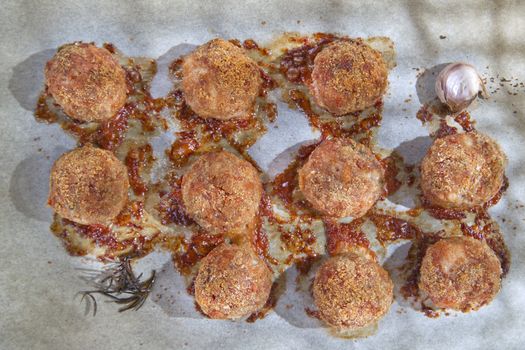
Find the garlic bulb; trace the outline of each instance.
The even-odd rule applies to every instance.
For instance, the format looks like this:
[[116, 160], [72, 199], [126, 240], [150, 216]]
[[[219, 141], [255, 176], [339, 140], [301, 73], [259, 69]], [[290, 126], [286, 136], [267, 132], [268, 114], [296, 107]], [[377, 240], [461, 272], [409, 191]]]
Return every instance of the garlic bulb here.
[[445, 67], [438, 75], [435, 86], [436, 93], [440, 101], [448, 105], [453, 112], [458, 112], [467, 108], [480, 93], [484, 98], [488, 97], [482, 80], [476, 70], [472, 65], [464, 63], [452, 63]]

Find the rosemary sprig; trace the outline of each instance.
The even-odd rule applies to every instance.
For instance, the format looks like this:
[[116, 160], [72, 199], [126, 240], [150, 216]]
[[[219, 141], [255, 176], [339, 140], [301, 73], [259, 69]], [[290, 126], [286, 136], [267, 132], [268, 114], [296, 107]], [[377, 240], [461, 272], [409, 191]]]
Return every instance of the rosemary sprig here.
[[131, 310], [136, 311], [141, 308], [148, 296], [155, 281], [155, 270], [153, 270], [149, 278], [141, 282], [142, 274], [136, 276], [131, 266], [131, 260], [125, 257], [122, 261], [109, 265], [102, 270], [82, 269], [85, 274], [82, 278], [93, 286], [94, 289], [79, 292], [78, 295], [81, 295], [81, 303], [84, 302], [86, 306], [85, 311], [86, 316], [92, 308], [94, 317], [97, 311], [97, 301], [94, 294], [100, 294], [111, 299], [110, 301], [122, 305], [118, 310], [120, 312]]

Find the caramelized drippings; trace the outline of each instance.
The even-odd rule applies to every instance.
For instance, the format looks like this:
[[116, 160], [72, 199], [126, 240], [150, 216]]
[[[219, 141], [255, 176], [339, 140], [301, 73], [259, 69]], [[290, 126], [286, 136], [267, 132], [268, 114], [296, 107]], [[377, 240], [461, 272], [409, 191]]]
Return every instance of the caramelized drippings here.
[[141, 177], [141, 174], [145, 168], [150, 167], [154, 161], [152, 145], [148, 144], [143, 146], [136, 148], [131, 149], [128, 153], [125, 159], [125, 164], [128, 170], [128, 176], [131, 187], [135, 194], [141, 196], [145, 194], [148, 190], [148, 186]]
[[493, 250], [500, 261], [502, 269], [502, 276], [506, 276], [510, 268], [510, 253], [505, 244], [503, 236], [500, 230], [494, 222], [490, 218], [489, 214], [483, 209], [479, 209], [476, 214], [475, 220], [473, 225], [468, 225], [464, 223], [461, 223], [461, 230], [465, 236], [469, 236], [482, 241], [484, 240], [491, 249]]
[[283, 172], [277, 175], [272, 183], [272, 194], [278, 197], [283, 203], [292, 213], [296, 213], [297, 209], [293, 205], [293, 193], [298, 186], [298, 178], [297, 173], [299, 169], [306, 161], [311, 153], [318, 145], [317, 143], [311, 145], [303, 146], [299, 149], [295, 158]]
[[439, 127], [438, 129], [432, 136], [436, 138], [442, 138], [446, 136], [455, 134], [457, 133], [457, 129], [456, 128], [449, 125], [448, 124], [445, 118], [441, 118], [440, 121]]
[[294, 231], [287, 231], [281, 230], [281, 241], [285, 244], [287, 251], [291, 252], [292, 254], [302, 256], [302, 255], [313, 256], [317, 256], [316, 252], [312, 248], [317, 240], [315, 235], [311, 230], [307, 228], [295, 227]]
[[463, 111], [454, 117], [454, 119], [462, 128], [465, 132], [470, 132], [474, 130], [475, 130], [474, 123], [471, 119], [469, 112], [465, 111]]
[[368, 250], [370, 247], [370, 243], [365, 234], [360, 230], [364, 222], [364, 218], [358, 218], [349, 223], [342, 224], [335, 221], [327, 219], [324, 221], [326, 238], [327, 240], [327, 251], [330, 255], [334, 255], [344, 253], [350, 251], [353, 246], [362, 247]]
[[396, 164], [396, 160], [400, 157], [394, 154], [390, 156], [385, 158], [381, 162], [383, 166], [385, 173], [385, 185], [383, 197], [387, 197], [393, 194], [401, 187], [402, 183], [397, 178], [399, 171]]
[[[183, 92], [179, 91], [173, 94], [178, 101], [176, 103], [180, 106], [175, 115], [183, 127], [184, 131], [190, 131], [199, 130], [201, 135], [200, 139], [200, 143], [217, 143], [223, 138], [241, 154], [245, 154], [248, 148], [256, 141], [258, 136], [265, 132], [266, 128], [262, 121], [252, 116], [248, 118], [227, 120], [224, 121], [211, 118], [202, 118], [193, 112], [183, 99]], [[237, 134], [244, 131], [250, 131], [254, 133], [254, 137], [241, 140], [236, 139]]]
[[193, 234], [190, 240], [183, 243], [183, 252], [173, 252], [173, 261], [180, 272], [184, 274], [190, 274], [193, 267], [203, 258], [216, 247], [224, 242], [224, 237], [220, 235], [212, 235], [205, 232], [198, 232]]
[[[102, 148], [111, 151], [116, 150], [123, 142], [125, 133], [128, 127], [128, 119], [130, 115], [137, 106], [134, 104], [130, 103], [122, 107], [115, 117], [108, 121], [101, 123], [98, 130], [96, 132], [93, 141]], [[87, 136], [82, 137], [82, 134], [80, 137], [80, 143], [86, 143], [83, 139]]]
[[173, 142], [168, 154], [169, 158], [174, 165], [179, 167], [185, 165], [188, 161], [191, 155], [195, 153], [200, 146], [200, 144], [196, 137], [196, 131], [183, 131], [177, 133], [177, 139]]
[[112, 54], [116, 54], [117, 50], [114, 44], [105, 42], [107, 43], [103, 43], [103, 48], [104, 48], [110, 52]]
[[269, 243], [267, 234], [261, 224], [258, 224], [256, 229], [253, 235], [252, 244], [257, 255], [269, 263], [275, 265], [279, 263], [276, 259], [270, 256], [268, 251], [269, 249]]
[[114, 250], [118, 250], [124, 247], [117, 240], [114, 236], [111, 230], [108, 226], [96, 224], [88, 225], [82, 225], [66, 219], [63, 219], [64, 223], [71, 226], [75, 227], [78, 232], [94, 241], [96, 245], [101, 246], [106, 246]]
[[289, 98], [307, 117], [311, 126], [321, 131], [321, 136], [323, 139], [329, 137], [355, 137], [359, 135], [363, 135], [359, 141], [365, 145], [370, 146], [373, 130], [381, 125], [382, 117], [380, 113], [383, 105], [382, 101], [378, 101], [374, 107], [377, 111], [371, 113], [367, 116], [359, 119], [360, 114], [358, 111], [349, 115], [354, 117], [356, 121], [350, 127], [344, 126], [342, 117], [334, 117], [322, 120], [320, 115], [313, 110], [311, 103], [305, 93], [300, 90], [291, 90], [287, 93]]
[[431, 318], [437, 318], [440, 316], [439, 312], [431, 308], [430, 308], [422, 303], [421, 306], [423, 312], [426, 317]]
[[47, 91], [45, 91], [38, 97], [37, 105], [35, 111], [35, 117], [37, 121], [42, 122], [48, 123], [50, 124], [56, 122], [58, 119], [57, 115], [51, 111], [47, 103], [48, 95]]
[[121, 226], [127, 226], [136, 227], [138, 226], [131, 221], [134, 220], [140, 222], [144, 215], [144, 202], [140, 201], [132, 201], [128, 202], [126, 206], [113, 221], [116, 225]]
[[315, 256], [308, 256], [296, 259], [295, 260], [295, 264], [296, 268], [301, 275], [307, 275], [310, 271], [314, 264], [319, 260], [319, 256], [313, 255]]
[[242, 46], [244, 49], [251, 50], [257, 50], [260, 55], [264, 56], [268, 56], [270, 53], [268, 49], [259, 47], [259, 45], [252, 39], [247, 39], [243, 41]]
[[504, 193], [505, 193], [509, 186], [509, 182], [507, 177], [505, 175], [503, 181], [502, 185], [496, 194], [488, 201], [482, 206], [485, 210], [486, 209], [495, 205], [500, 201]]
[[268, 263], [274, 265], [278, 265], [278, 260], [272, 257], [269, 253], [269, 242], [267, 233], [263, 226], [263, 221], [265, 217], [272, 221], [274, 220], [273, 216], [273, 212], [271, 208], [271, 203], [269, 198], [264, 194], [259, 207], [259, 214], [256, 218], [257, 222], [255, 231], [252, 237], [252, 245], [257, 255], [262, 259]]
[[169, 74], [173, 77], [181, 79], [182, 77], [182, 67], [184, 60], [184, 58], [183, 57], [179, 57], [171, 62], [169, 65]]
[[181, 178], [175, 178], [171, 184], [172, 186], [170, 192], [161, 192], [160, 194], [161, 200], [157, 207], [162, 225], [174, 224], [184, 226], [188, 226], [194, 224], [194, 222], [187, 213], [183, 202], [181, 186], [182, 180]]
[[274, 122], [276, 120], [278, 112], [277, 111], [277, 105], [274, 103], [267, 103], [264, 105], [265, 111], [265, 112], [270, 122]]
[[262, 70], [260, 70], [260, 73], [262, 81], [261, 90], [259, 96], [263, 97], [267, 95], [269, 91], [274, 89], [278, 86], [276, 81], [267, 74]]
[[302, 46], [289, 50], [281, 57], [280, 64], [280, 71], [291, 83], [301, 83], [308, 86], [311, 82], [311, 73], [316, 55], [329, 43], [337, 39], [337, 37], [331, 34], [317, 33], [313, 36], [314, 42], [310, 43], [306, 43]]
[[466, 214], [465, 211], [456, 209], [449, 208], [445, 208], [434, 205], [427, 200], [423, 195], [421, 201], [422, 207], [433, 217], [439, 220], [458, 220], [466, 218]]
[[312, 309], [307, 307], [307, 308], [304, 309], [307, 316], [316, 319], [321, 320], [320, 312], [317, 310]]
[[369, 217], [375, 225], [377, 229], [377, 239], [383, 244], [393, 242], [399, 240], [412, 240], [423, 235], [423, 233], [415, 226], [404, 220], [387, 215], [371, 214]]
[[418, 111], [416, 114], [416, 118], [418, 119], [425, 124], [425, 123], [430, 122], [433, 118], [433, 114], [428, 110], [428, 106], [427, 105], [423, 105]]
[[[379, 112], [374, 112], [369, 116], [360, 120], [360, 121], [354, 124], [347, 130], [340, 130], [340, 136], [344, 136], [348, 137], [368, 133], [373, 130], [373, 128], [381, 126], [382, 117]], [[381, 111], [383, 105], [383, 101], [378, 101], [373, 107]], [[368, 135], [369, 137], [372, 135]]]

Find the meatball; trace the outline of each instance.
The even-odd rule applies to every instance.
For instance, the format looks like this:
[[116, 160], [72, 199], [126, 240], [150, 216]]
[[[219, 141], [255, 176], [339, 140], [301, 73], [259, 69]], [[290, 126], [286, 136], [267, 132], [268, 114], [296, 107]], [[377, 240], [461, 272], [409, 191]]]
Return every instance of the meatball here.
[[254, 222], [262, 199], [263, 189], [257, 170], [248, 162], [237, 157], [229, 152], [223, 151], [202, 155], [182, 178], [182, 196], [184, 205], [189, 216], [193, 218], [199, 225], [212, 234], [225, 233], [233, 235], [246, 233]]
[[350, 139], [334, 139], [324, 141], [312, 152], [304, 166], [299, 171], [299, 186], [306, 199], [317, 210], [325, 215], [338, 218], [350, 216], [356, 218], [364, 215], [382, 195], [384, 188], [384, 170], [381, 164], [372, 152], [365, 146]]
[[269, 297], [272, 285], [272, 275], [265, 263], [261, 260], [248, 248], [244, 249], [234, 245], [222, 244], [209, 253], [201, 262], [195, 281], [195, 299], [202, 311], [212, 319], [237, 319], [248, 315], [262, 308]]
[[388, 74], [386, 65], [380, 53], [361, 41], [336, 41], [325, 47], [315, 58], [309, 89], [317, 104], [335, 115], [341, 115], [362, 110], [375, 104], [386, 91]]
[[103, 48], [97, 48], [94, 44], [76, 43], [62, 46], [56, 54], [47, 64], [45, 70], [46, 87], [55, 100], [63, 109], [66, 114], [75, 119], [88, 122], [98, 122], [111, 119], [125, 103], [127, 94], [127, 89], [125, 71], [109, 51]]
[[50, 178], [50, 190], [48, 202], [55, 212], [62, 217], [81, 224], [104, 224], [117, 216], [126, 204], [128, 197], [129, 182], [126, 168], [111, 152], [90, 146], [85, 146], [63, 154], [55, 163], [52, 168]]
[[455, 134], [436, 139], [423, 160], [421, 166], [421, 188], [426, 199], [432, 204], [446, 208], [465, 209], [484, 204], [492, 198], [500, 189], [504, 180], [504, 168], [506, 164], [506, 158], [496, 143], [487, 136], [474, 132]]
[[449, 308], [462, 311], [476, 310], [492, 301], [500, 288], [502, 270], [500, 262], [494, 252], [489, 248], [487, 244], [470, 237], [454, 237], [439, 241], [428, 248], [422, 262], [420, 273], [419, 288], [428, 295], [434, 304], [440, 308]]
[[376, 262], [359, 254], [349, 253], [330, 258], [322, 264], [316, 274], [313, 285], [313, 293], [315, 304], [318, 308], [321, 319], [333, 327], [351, 329], [356, 329], [373, 324], [387, 313], [393, 301], [393, 283], [387, 271]]
[[221, 39], [214, 39], [198, 48], [184, 59], [182, 70], [182, 87], [184, 92], [185, 100], [192, 110], [200, 116], [206, 118], [215, 118], [221, 120], [249, 117], [253, 109], [255, 100], [259, 93], [262, 82], [259, 68], [253, 60], [246, 56], [243, 50], [229, 42]]

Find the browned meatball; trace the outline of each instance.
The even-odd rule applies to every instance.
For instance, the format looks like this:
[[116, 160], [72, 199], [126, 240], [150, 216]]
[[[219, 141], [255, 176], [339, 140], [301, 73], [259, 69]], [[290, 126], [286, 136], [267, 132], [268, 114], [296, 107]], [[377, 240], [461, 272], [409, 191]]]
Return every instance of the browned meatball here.
[[224, 120], [236, 118], [245, 118], [250, 116], [262, 82], [258, 66], [253, 60], [246, 56], [243, 50], [229, 42], [221, 39], [214, 39], [198, 48], [184, 59], [182, 70], [183, 75], [182, 85], [186, 101], [193, 111], [202, 117]]
[[356, 218], [365, 214], [382, 195], [384, 187], [384, 169], [373, 153], [365, 146], [350, 139], [334, 139], [324, 141], [312, 152], [304, 166], [299, 171], [299, 186], [304, 195], [314, 208], [324, 214], [333, 217], [344, 217], [351, 216]]
[[435, 205], [447, 208], [465, 209], [483, 204], [492, 198], [500, 189], [504, 180], [504, 169], [506, 162], [505, 156], [496, 143], [487, 136], [474, 132], [455, 134], [436, 139], [423, 160], [421, 166], [421, 188], [426, 199]]
[[51, 169], [50, 183], [50, 190], [48, 202], [55, 212], [62, 217], [81, 224], [89, 224], [106, 223], [118, 215], [125, 205], [128, 197], [129, 182], [126, 168], [111, 152], [90, 146], [85, 146], [63, 154], [55, 163]]
[[341, 115], [362, 110], [375, 104], [386, 91], [388, 74], [386, 65], [380, 53], [361, 41], [336, 41], [324, 48], [314, 59], [314, 67], [311, 76], [312, 80], [309, 89], [317, 104], [335, 115]]
[[234, 245], [222, 244], [209, 253], [201, 262], [195, 281], [195, 298], [202, 311], [211, 318], [218, 319], [237, 319], [248, 315], [262, 308], [268, 299], [272, 285], [272, 275], [265, 263], [261, 260], [248, 248], [244, 249]]
[[182, 182], [182, 195], [184, 204], [188, 213], [196, 222], [210, 233], [245, 234], [254, 222], [262, 196], [263, 188], [257, 171], [249, 162], [245, 161], [226, 151], [204, 154], [196, 161], [184, 176]]
[[53, 58], [47, 64], [45, 70], [46, 84], [48, 90], [67, 115], [77, 120], [98, 122], [111, 119], [125, 103], [127, 91], [125, 72], [110, 52], [103, 48], [98, 48], [93, 44], [75, 43], [62, 46]]
[[487, 244], [470, 237], [454, 237], [439, 241], [428, 248], [421, 266], [419, 288], [428, 295], [434, 304], [440, 308], [449, 308], [462, 311], [476, 310], [492, 301], [500, 288], [502, 270], [499, 259]]
[[353, 329], [364, 327], [373, 324], [387, 313], [393, 301], [393, 284], [388, 273], [376, 262], [370, 259], [354, 253], [332, 257], [323, 263], [317, 272], [313, 286], [313, 293], [315, 304], [318, 308], [321, 319], [333, 327]]

